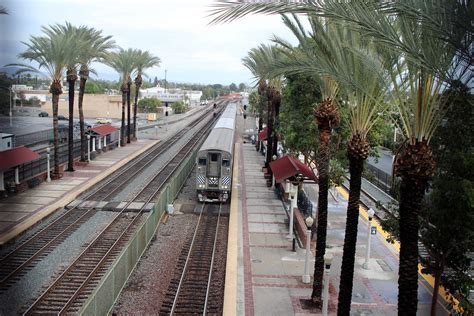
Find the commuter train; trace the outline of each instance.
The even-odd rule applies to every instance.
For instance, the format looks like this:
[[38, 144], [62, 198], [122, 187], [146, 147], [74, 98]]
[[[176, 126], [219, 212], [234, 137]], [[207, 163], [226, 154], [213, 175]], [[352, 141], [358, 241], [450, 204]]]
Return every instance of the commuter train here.
[[207, 138], [202, 145], [197, 155], [196, 162], [196, 184], [198, 200], [201, 202], [220, 202], [224, 203], [229, 199], [232, 185], [232, 171], [233, 161], [234, 139], [237, 107], [237, 103], [229, 103], [225, 109]]

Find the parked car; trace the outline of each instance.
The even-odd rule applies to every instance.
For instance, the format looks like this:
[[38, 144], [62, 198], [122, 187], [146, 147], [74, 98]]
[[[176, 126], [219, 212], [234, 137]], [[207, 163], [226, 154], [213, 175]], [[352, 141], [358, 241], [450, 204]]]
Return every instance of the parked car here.
[[41, 117], [47, 117], [50, 115], [46, 112], [43, 111], [39, 113], [38, 116]]
[[62, 115], [58, 115], [58, 120], [68, 120], [68, 118], [66, 118], [66, 117]]
[[108, 124], [112, 123], [112, 120], [111, 119], [101, 118], [97, 118], [96, 121], [97, 124]]

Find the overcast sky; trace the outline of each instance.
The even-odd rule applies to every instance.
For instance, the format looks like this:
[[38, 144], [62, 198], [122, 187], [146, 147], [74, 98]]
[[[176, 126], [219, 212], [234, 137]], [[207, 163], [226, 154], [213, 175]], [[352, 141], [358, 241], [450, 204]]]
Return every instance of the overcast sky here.
[[[242, 65], [241, 60], [250, 49], [262, 43], [268, 43], [274, 33], [288, 39], [293, 39], [289, 32], [283, 25], [279, 16], [251, 16], [229, 23], [209, 26], [210, 19], [208, 16], [212, 0], [41, 0], [2, 0], [2, 5], [9, 11], [9, 15], [0, 15], [0, 67], [8, 63], [17, 62], [16, 55], [25, 49], [21, 41], [27, 41], [30, 35], [41, 35], [41, 26], [68, 21], [75, 25], [85, 25], [103, 30], [104, 35], [112, 35], [119, 46], [125, 48], [134, 48], [146, 50], [161, 58], [162, 62], [161, 66], [147, 71], [148, 77], [163, 79], [167, 69], [167, 80], [178, 82], [211, 84], [216, 83], [226, 84], [243, 82], [249, 84], [253, 82], [252, 74]], [[101, 79], [118, 79], [118, 74], [106, 66], [98, 65], [96, 68]]]

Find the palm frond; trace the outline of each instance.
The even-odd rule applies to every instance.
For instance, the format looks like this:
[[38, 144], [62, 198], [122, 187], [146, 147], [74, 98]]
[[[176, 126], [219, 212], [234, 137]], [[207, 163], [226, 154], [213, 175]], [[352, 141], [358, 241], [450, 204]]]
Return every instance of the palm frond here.
[[5, 7], [1, 6], [0, 7], [0, 14], [8, 15], [8, 11]]

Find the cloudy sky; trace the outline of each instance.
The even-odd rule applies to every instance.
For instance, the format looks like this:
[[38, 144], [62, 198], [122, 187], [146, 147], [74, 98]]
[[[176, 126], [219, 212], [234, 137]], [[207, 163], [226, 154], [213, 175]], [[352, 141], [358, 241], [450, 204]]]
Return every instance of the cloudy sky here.
[[[226, 84], [243, 82], [249, 84], [253, 82], [252, 74], [241, 64], [241, 58], [245, 56], [250, 49], [262, 43], [267, 43], [274, 33], [291, 40], [290, 32], [283, 26], [279, 16], [249, 16], [231, 23], [208, 26], [211, 19], [207, 17], [213, 1], [209, 0], [2, 0], [2, 5], [9, 11], [9, 15], [0, 16], [0, 67], [8, 63], [17, 62], [16, 55], [24, 49], [23, 41], [27, 41], [30, 35], [41, 35], [41, 26], [68, 21], [75, 25], [85, 25], [103, 30], [104, 34], [113, 36], [118, 45], [124, 48], [137, 48], [147, 50], [162, 59], [161, 66], [147, 71], [148, 77], [162, 79], [167, 69], [167, 80], [179, 82], [212, 84], [217, 83]], [[100, 79], [118, 79], [118, 75], [111, 69], [102, 65], [96, 65]]]

